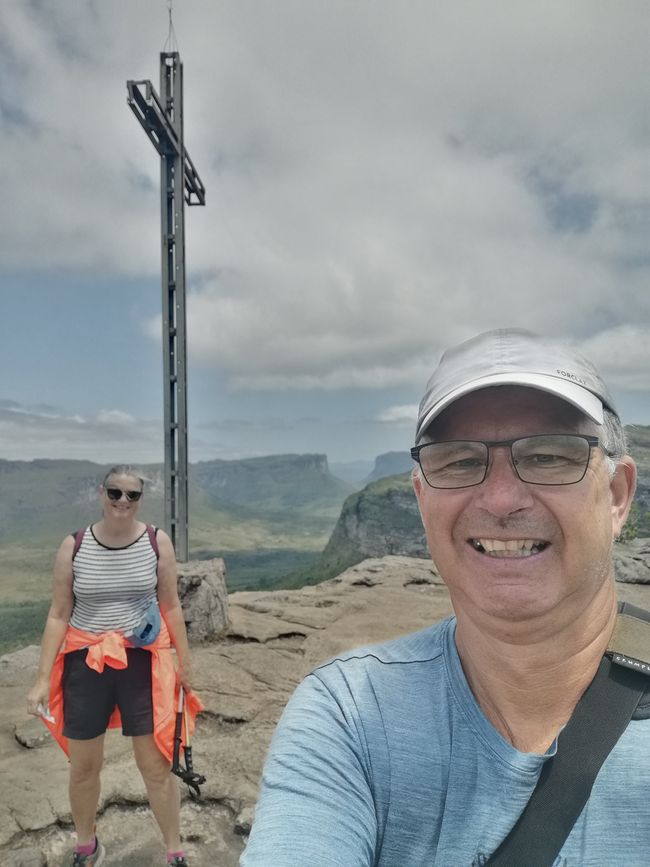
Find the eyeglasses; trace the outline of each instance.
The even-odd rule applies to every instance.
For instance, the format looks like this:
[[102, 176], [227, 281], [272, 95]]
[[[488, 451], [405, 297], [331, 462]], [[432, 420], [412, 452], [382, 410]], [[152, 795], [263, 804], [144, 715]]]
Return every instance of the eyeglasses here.
[[422, 444], [411, 449], [411, 456], [420, 466], [426, 482], [433, 488], [446, 489], [464, 488], [481, 484], [486, 478], [489, 465], [490, 449], [497, 447], [509, 447], [512, 463], [516, 474], [522, 482], [540, 485], [569, 485], [581, 481], [585, 476], [593, 447], [600, 447], [608, 456], [613, 457], [602, 445], [596, 436], [549, 434], [524, 437], [500, 441], [453, 441]]
[[129, 502], [136, 502], [141, 498], [143, 491], [123, 491], [118, 488], [109, 487], [104, 490], [111, 501], [119, 501], [124, 493]]

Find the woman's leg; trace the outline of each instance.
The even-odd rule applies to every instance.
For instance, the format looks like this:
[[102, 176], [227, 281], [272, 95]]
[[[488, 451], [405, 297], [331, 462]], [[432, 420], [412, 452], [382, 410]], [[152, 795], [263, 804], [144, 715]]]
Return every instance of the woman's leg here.
[[77, 835], [77, 843], [83, 846], [91, 843], [94, 833], [96, 814], [100, 791], [100, 774], [103, 762], [104, 734], [88, 740], [68, 739], [70, 766], [69, 793], [72, 816]]
[[135, 758], [146, 787], [151, 808], [162, 833], [167, 851], [177, 851], [181, 849], [180, 834], [180, 792], [177, 779], [170, 772], [170, 764], [156, 747], [153, 735], [141, 735], [132, 737]]

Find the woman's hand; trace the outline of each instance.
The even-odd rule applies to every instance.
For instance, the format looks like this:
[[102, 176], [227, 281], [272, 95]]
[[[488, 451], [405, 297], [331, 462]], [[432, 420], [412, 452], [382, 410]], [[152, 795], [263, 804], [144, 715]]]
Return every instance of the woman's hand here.
[[178, 686], [182, 686], [187, 691], [192, 689], [192, 670], [189, 660], [186, 660], [182, 663], [179, 662], [176, 672], [176, 682]]
[[47, 707], [49, 701], [50, 685], [49, 678], [39, 678], [28, 694], [27, 697], [27, 712], [32, 715], [36, 716], [40, 715], [39, 705], [41, 705], [41, 710]]

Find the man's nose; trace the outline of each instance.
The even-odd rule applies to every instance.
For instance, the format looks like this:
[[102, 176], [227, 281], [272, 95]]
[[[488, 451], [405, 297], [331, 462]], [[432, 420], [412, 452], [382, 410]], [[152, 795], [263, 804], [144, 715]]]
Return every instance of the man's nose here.
[[510, 447], [502, 446], [490, 449], [487, 473], [485, 480], [478, 488], [481, 504], [483, 508], [498, 516], [506, 516], [522, 509], [528, 508], [533, 502], [531, 486], [520, 479], [514, 467]]

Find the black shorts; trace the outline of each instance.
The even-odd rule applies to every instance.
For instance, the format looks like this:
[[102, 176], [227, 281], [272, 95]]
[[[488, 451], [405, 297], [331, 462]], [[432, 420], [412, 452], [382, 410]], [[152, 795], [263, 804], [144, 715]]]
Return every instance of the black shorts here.
[[152, 680], [151, 675], [151, 653], [147, 650], [135, 648], [126, 648], [128, 667], [120, 670], [106, 666], [100, 675], [86, 664], [86, 649], [65, 654], [62, 683], [64, 718], [63, 735], [69, 738], [83, 740], [95, 738], [106, 731], [109, 719], [115, 707], [119, 707], [122, 720], [122, 733], [126, 736], [153, 734]]

